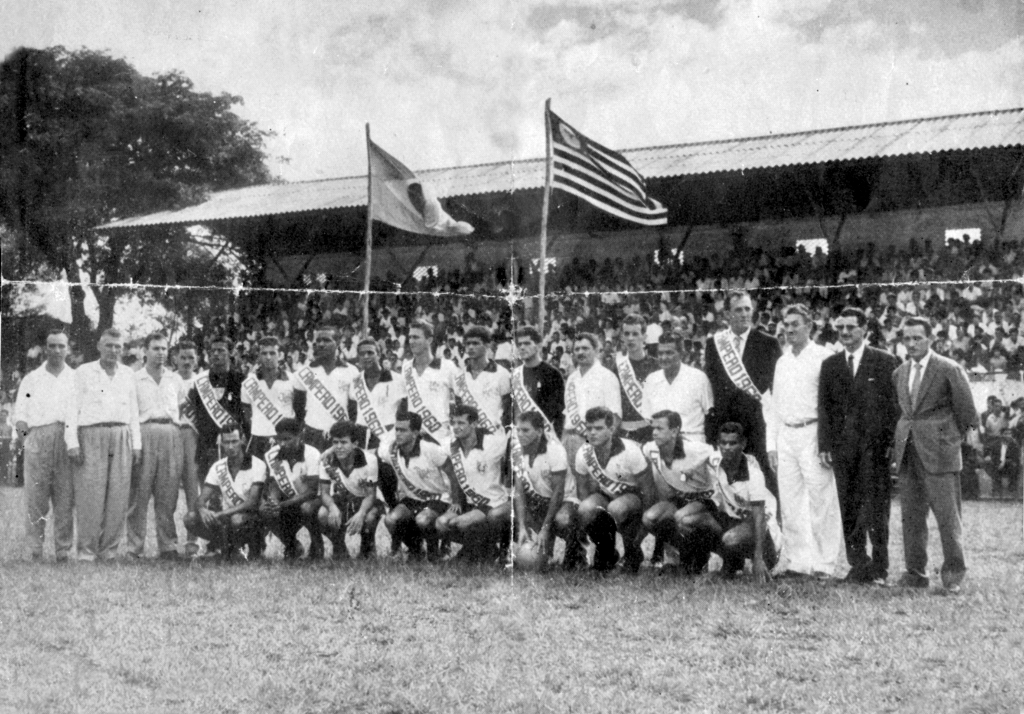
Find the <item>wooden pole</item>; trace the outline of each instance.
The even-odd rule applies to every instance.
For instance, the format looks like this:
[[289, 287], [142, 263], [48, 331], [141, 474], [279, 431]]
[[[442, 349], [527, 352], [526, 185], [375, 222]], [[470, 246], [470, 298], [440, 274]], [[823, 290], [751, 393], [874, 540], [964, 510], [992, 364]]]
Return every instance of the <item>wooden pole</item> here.
[[368, 192], [364, 268], [364, 294], [363, 317], [363, 337], [370, 336], [370, 291], [372, 260], [372, 245], [373, 201], [370, 126], [367, 121], [366, 126], [366, 133], [368, 164]]
[[547, 228], [551, 189], [553, 164], [551, 132], [550, 109], [551, 101], [549, 97], [545, 103], [545, 134], [546, 144], [545, 183], [543, 195], [540, 245], [539, 278], [538, 291], [539, 295], [538, 328], [543, 338], [546, 313], [545, 305], [547, 262]]

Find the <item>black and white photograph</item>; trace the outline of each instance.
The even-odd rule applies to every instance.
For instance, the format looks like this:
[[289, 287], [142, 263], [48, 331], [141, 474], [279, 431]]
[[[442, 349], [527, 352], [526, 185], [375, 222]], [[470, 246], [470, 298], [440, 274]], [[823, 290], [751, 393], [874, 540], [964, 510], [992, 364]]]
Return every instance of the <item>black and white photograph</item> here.
[[3, 0], [0, 60], [0, 712], [258, 712], [408, 714], [463, 712], [1024, 712], [1024, 635], [1024, 4], [1015, 0], [807, 0], [606, 0], [270, 2]]

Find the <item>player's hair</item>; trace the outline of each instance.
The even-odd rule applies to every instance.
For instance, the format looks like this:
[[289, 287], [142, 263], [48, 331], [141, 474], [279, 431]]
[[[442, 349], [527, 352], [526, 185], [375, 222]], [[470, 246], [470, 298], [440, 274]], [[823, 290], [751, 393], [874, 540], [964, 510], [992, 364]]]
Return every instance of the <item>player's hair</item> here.
[[258, 341], [259, 348], [268, 347], [280, 348], [280, 342], [277, 337], [273, 336], [265, 336]]
[[49, 337], [53, 335], [62, 335], [70, 339], [70, 338], [66, 330], [62, 327], [55, 327], [47, 330], [43, 340], [44, 344]]
[[813, 320], [809, 308], [805, 305], [801, 303], [795, 303], [786, 307], [783, 312], [783, 316], [786, 317], [790, 315], [798, 315], [803, 320], [804, 324], [812, 324]]
[[331, 334], [331, 338], [336, 342], [339, 340], [340, 330], [338, 326], [332, 323], [322, 323], [313, 328], [314, 335], [319, 332], [327, 332]]
[[153, 341], [167, 341], [168, 337], [165, 332], [158, 331], [148, 334], [144, 339], [144, 346], [147, 350]]
[[218, 433], [222, 435], [237, 432], [244, 437], [244, 432], [241, 425], [237, 421], [231, 420], [219, 429]]
[[730, 421], [722, 424], [719, 429], [719, 436], [726, 434], [736, 434], [741, 440], [745, 438], [745, 432], [744, 428], [739, 422]]
[[670, 429], [681, 429], [682, 424], [680, 415], [676, 412], [671, 410], [661, 410], [661, 411], [654, 413], [651, 418], [652, 423], [654, 419], [666, 419]]
[[123, 336], [121, 331], [115, 328], [111, 327], [102, 331], [99, 338], [101, 340], [105, 337], [111, 337], [115, 339], [122, 339]]
[[588, 332], [582, 332], [576, 335], [575, 340], [577, 342], [582, 340], [590, 343], [593, 349], [598, 350], [600, 349], [600, 339], [596, 334]]
[[371, 337], [363, 337], [357, 344], [357, 350], [363, 346], [368, 344], [374, 347], [375, 351], [379, 354], [380, 351], [377, 342]]
[[640, 314], [633, 313], [626, 316], [623, 320], [621, 324], [622, 327], [629, 325], [638, 325], [641, 329], [642, 333], [646, 325], [646, 319]]
[[468, 341], [470, 339], [479, 339], [484, 345], [492, 343], [492, 336], [490, 331], [485, 327], [477, 325], [474, 325], [465, 330], [464, 335], [464, 341]]
[[840, 317], [852, 317], [856, 318], [858, 327], [866, 327], [868, 320], [867, 315], [864, 310], [856, 307], [845, 307], [840, 313]]
[[681, 335], [677, 335], [671, 332], [663, 332], [658, 339], [658, 344], [672, 345], [681, 355], [684, 351], [684, 339]]
[[585, 423], [589, 424], [590, 423], [603, 420], [607, 426], [611, 427], [614, 423], [614, 414], [608, 409], [604, 407], [592, 407], [585, 412]]
[[339, 420], [332, 425], [328, 433], [332, 439], [343, 439], [347, 438], [354, 443], [359, 443], [361, 439], [361, 427], [350, 421], [344, 420]]
[[395, 421], [398, 422], [408, 422], [411, 431], [418, 432], [422, 429], [422, 418], [418, 413], [409, 411], [401, 411], [396, 414]]
[[916, 316], [910, 316], [905, 319], [903, 325], [904, 335], [907, 328], [916, 326], [924, 329], [926, 336], [930, 337], [932, 334], [932, 324], [928, 319]]
[[544, 416], [538, 411], [532, 410], [520, 414], [517, 421], [529, 423], [534, 429], [543, 430], [546, 425]]
[[751, 300], [752, 306], [756, 304], [752, 296], [747, 290], [732, 290], [728, 292], [725, 306], [726, 310], [730, 310], [732, 307], [733, 301], [739, 299], [746, 298]]
[[183, 338], [176, 344], [174, 350], [178, 352], [188, 349], [197, 350], [197, 346], [195, 342], [189, 339], [185, 339]]
[[294, 434], [300, 434], [302, 429], [300, 422], [296, 419], [287, 417], [280, 420], [276, 425], [275, 430], [277, 434], [283, 434], [287, 433]]
[[515, 335], [515, 339], [525, 338], [529, 338], [535, 343], [539, 345], [542, 343], [542, 337], [539, 332], [535, 327], [527, 325], [521, 327], [516, 330]]
[[409, 325], [407, 333], [414, 329], [419, 329], [423, 334], [425, 339], [432, 340], [434, 335], [434, 327], [429, 321], [423, 320], [418, 320], [413, 322]]
[[211, 349], [216, 344], [224, 344], [228, 346], [229, 350], [233, 345], [231, 340], [225, 334], [216, 334], [207, 339], [207, 350]]
[[452, 419], [464, 416], [468, 418], [469, 423], [476, 423], [479, 419], [479, 410], [473, 406], [462, 403], [464, 404], [459, 404], [452, 408], [450, 414]]

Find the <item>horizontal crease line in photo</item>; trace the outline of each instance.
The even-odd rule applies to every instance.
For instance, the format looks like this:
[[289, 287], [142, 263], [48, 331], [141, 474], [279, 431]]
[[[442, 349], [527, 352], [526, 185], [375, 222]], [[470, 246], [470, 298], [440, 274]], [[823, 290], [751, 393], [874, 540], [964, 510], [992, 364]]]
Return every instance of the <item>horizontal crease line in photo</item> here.
[[[215, 286], [155, 284], [134, 282], [120, 283], [81, 282], [11, 279], [1, 279], [0, 286], [42, 286], [169, 290], [189, 290], [218, 291], [234, 293], [249, 292], [268, 292], [306, 294], [312, 293], [346, 295], [367, 295], [366, 290], [311, 287]], [[853, 289], [880, 288], [895, 289], [905, 287], [924, 289], [934, 286], [967, 285], [995, 286], [1000, 285], [1024, 285], [1024, 277], [1012, 278], [952, 279], [947, 280], [837, 283], [818, 283], [810, 285], [783, 285], [742, 288], [744, 292], [755, 294], [773, 292], [815, 291], [825, 289]], [[705, 288], [624, 290], [559, 290], [546, 292], [546, 297], [621, 295], [683, 295], [713, 293], [729, 293], [733, 288]], [[536, 292], [522, 285], [516, 285], [489, 294], [476, 296], [508, 300], [532, 299], [538, 296]], [[441, 297], [445, 295], [458, 296], [466, 294], [437, 291], [396, 290], [392, 291], [370, 290], [368, 294], [376, 296], [403, 296], [426, 295]]]

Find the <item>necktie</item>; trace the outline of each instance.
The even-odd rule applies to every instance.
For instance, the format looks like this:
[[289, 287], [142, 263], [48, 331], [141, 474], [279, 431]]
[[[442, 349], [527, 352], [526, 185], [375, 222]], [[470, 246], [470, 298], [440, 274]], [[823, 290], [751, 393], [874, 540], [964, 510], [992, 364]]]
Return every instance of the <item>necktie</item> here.
[[848, 365], [851, 376], [855, 376], [854, 361], [854, 355], [849, 353], [848, 358]]
[[920, 385], [922, 369], [921, 364], [916, 362], [913, 366], [915, 371], [913, 377], [910, 389], [911, 405], [916, 406], [918, 396], [918, 392]]

